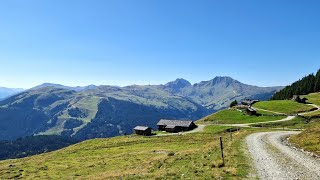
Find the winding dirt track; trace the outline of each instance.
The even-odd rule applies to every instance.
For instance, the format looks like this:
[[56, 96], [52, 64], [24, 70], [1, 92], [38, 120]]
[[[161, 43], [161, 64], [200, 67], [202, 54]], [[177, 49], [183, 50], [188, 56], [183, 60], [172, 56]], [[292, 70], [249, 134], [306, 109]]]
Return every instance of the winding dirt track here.
[[294, 149], [288, 146], [286, 142], [287, 137], [294, 134], [298, 134], [300, 132], [294, 132], [287, 131], [283, 132], [265, 132], [252, 134], [247, 137], [246, 141], [249, 153], [251, 154], [258, 177], [263, 180], [265, 179], [272, 180], [280, 180], [305, 179], [316, 180], [320, 179], [320, 160], [312, 157], [300, 151]]

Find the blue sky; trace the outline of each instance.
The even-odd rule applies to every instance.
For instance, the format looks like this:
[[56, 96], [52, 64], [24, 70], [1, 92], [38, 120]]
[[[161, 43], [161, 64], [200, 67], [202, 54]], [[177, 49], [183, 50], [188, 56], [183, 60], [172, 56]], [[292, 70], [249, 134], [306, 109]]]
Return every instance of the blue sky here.
[[162, 84], [180, 77], [189, 80], [193, 83], [214, 78], [216, 76], [230, 76], [245, 83], [262, 86], [287, 85], [307, 74], [315, 72], [320, 66], [320, 1], [282, 0], [259, 1], [255, 0], [152, 0], [35, 0], [1, 0], [0, 8], [0, 86], [28, 88], [46, 82], [58, 83], [68, 85], [110, 84], [123, 86], [133, 84]]

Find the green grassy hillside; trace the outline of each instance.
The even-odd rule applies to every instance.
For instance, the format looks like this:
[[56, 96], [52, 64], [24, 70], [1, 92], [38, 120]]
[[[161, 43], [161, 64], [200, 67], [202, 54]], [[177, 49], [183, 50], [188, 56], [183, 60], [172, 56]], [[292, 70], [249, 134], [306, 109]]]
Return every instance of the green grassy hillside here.
[[304, 97], [308, 98], [308, 102], [315, 104], [319, 106], [320, 106], [320, 93], [312, 93], [310, 94], [301, 96]]
[[[249, 167], [242, 151], [242, 140], [252, 130], [241, 130], [233, 134], [233, 141], [231, 141], [229, 134], [224, 133], [225, 127], [208, 126], [204, 132], [180, 136], [155, 137], [125, 136], [107, 139], [96, 139], [83, 142], [58, 151], [21, 159], [13, 160], [0, 161], [0, 177], [6, 179], [12, 178], [33, 179], [108, 179], [112, 178], [117, 179], [121, 178], [134, 179], [178, 179], [182, 178], [191, 179], [213, 179], [230, 178], [245, 179], [249, 169]], [[219, 144], [219, 135], [224, 137], [226, 164], [222, 167]]]
[[254, 105], [255, 108], [257, 108], [271, 111], [288, 114], [293, 114], [310, 111], [315, 108], [314, 107], [304, 104], [299, 103], [289, 100], [274, 100], [272, 101], [262, 101], [255, 104]]
[[[285, 118], [285, 116], [274, 116], [276, 117], [270, 116], [250, 116], [246, 115], [243, 113], [236, 110], [230, 109], [226, 109], [228, 110], [223, 110], [208, 116], [197, 122], [202, 123], [207, 123], [226, 124], [235, 124], [252, 123], [270, 121], [279, 120]], [[263, 113], [264, 113], [264, 111], [260, 112]], [[268, 112], [268, 114], [272, 114], [270, 113]]]

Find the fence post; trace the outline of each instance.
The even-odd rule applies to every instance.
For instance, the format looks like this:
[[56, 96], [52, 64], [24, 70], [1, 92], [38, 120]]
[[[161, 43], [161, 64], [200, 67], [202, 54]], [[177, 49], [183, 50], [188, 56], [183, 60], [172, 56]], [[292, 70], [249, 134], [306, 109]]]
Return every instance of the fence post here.
[[221, 149], [222, 161], [222, 166], [226, 165], [225, 164], [224, 156], [223, 147], [223, 141], [221, 135], [220, 138], [220, 145]]

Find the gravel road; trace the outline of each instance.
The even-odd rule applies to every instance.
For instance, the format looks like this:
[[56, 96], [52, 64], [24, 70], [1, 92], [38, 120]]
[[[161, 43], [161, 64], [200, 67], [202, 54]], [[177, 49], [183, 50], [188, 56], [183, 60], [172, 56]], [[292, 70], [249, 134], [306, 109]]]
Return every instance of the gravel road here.
[[266, 180], [264, 179], [273, 180], [282, 180], [286, 179], [290, 180], [301, 179], [316, 180], [320, 179], [320, 160], [312, 157], [300, 151], [294, 149], [288, 146], [286, 142], [287, 137], [294, 134], [298, 134], [300, 132], [292, 132], [287, 131], [283, 132], [267, 132], [257, 133], [249, 135], [246, 139], [248, 150], [252, 157], [253, 162], [258, 175], [259, 179]]

